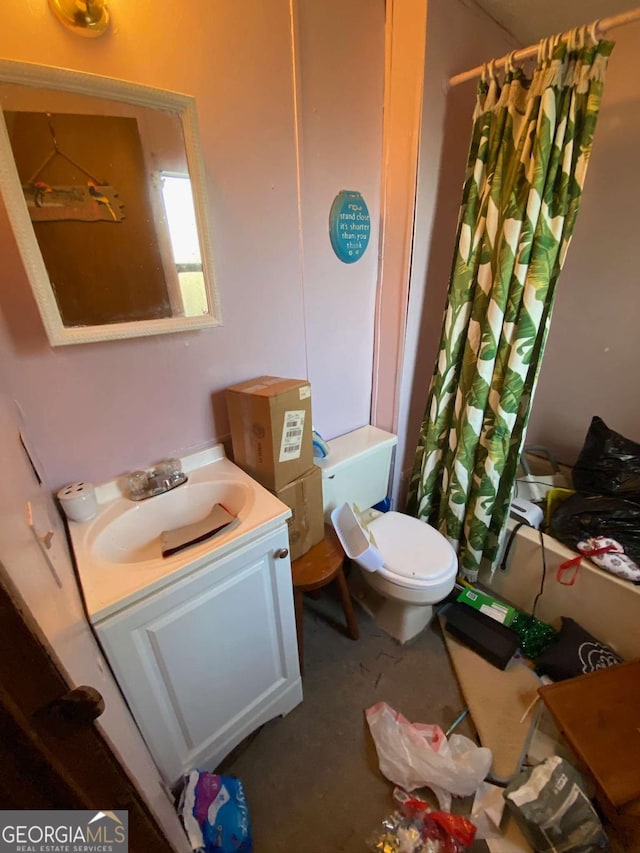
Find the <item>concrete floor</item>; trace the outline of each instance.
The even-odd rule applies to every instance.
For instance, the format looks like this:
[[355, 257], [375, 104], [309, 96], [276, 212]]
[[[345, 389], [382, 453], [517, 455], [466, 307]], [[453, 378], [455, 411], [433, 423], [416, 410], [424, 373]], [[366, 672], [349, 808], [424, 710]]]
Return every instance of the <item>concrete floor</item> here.
[[[383, 699], [411, 721], [439, 724], [445, 731], [465, 707], [436, 620], [416, 639], [403, 646], [381, 632], [360, 608], [356, 609], [361, 639], [353, 642], [337, 622], [343, 619], [340, 606], [325, 590], [317, 600], [305, 601], [304, 641], [305, 645], [304, 701], [287, 716], [269, 722], [237, 748], [217, 771], [241, 778], [247, 795], [256, 853], [361, 853], [369, 848], [366, 843], [386, 815], [393, 811], [392, 784], [379, 772], [375, 747], [364, 716], [365, 709]], [[468, 717], [455, 731], [473, 738], [474, 733]], [[455, 811], [469, 812], [472, 800], [457, 800]], [[484, 844], [477, 841], [472, 850], [487, 850]]]

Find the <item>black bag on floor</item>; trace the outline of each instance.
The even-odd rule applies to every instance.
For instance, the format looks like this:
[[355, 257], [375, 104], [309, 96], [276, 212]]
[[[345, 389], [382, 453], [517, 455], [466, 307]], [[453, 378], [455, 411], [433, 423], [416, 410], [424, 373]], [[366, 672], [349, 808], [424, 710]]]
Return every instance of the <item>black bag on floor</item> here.
[[640, 444], [635, 442], [608, 428], [601, 418], [593, 416], [583, 447], [572, 471], [573, 484], [576, 491], [617, 497], [640, 503]]
[[576, 551], [578, 542], [594, 537], [608, 537], [617, 541], [623, 548], [626, 555], [640, 565], [640, 504], [617, 497], [602, 495], [587, 495], [576, 493], [560, 503], [552, 515], [550, 522], [550, 531], [551, 535]]

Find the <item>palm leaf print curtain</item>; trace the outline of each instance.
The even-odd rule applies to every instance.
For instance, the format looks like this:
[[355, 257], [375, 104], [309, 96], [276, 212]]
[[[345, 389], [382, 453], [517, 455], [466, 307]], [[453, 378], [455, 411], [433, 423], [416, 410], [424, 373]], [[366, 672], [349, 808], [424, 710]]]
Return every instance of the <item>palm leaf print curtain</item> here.
[[597, 40], [583, 27], [563, 38], [557, 36], [540, 43], [537, 66], [530, 80], [509, 58], [502, 83], [494, 68], [488, 67], [480, 80], [457, 235], [457, 241], [439, 349], [410, 482], [407, 511], [439, 529], [458, 550], [461, 575], [475, 581], [479, 567], [494, 565], [508, 513], [519, 458], [549, 327], [558, 278], [574, 228], [600, 106], [606, 68], [613, 43]]

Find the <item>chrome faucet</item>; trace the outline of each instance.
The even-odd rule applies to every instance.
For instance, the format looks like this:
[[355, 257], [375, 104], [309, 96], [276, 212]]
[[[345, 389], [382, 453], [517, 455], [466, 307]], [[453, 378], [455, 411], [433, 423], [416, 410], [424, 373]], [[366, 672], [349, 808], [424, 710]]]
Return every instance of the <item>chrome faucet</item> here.
[[131, 472], [127, 478], [130, 500], [140, 501], [169, 491], [187, 481], [187, 477], [182, 470], [180, 460], [169, 458], [159, 462], [151, 469]]

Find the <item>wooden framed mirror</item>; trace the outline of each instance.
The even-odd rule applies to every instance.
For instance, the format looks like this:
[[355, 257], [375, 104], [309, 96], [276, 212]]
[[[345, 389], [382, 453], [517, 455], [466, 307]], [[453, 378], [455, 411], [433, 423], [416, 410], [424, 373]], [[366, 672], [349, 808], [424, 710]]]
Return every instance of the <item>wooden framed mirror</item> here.
[[50, 343], [55, 346], [169, 333], [218, 325], [221, 319], [213, 262], [195, 100], [189, 96], [79, 72], [0, 59], [0, 188], [13, 231]]

